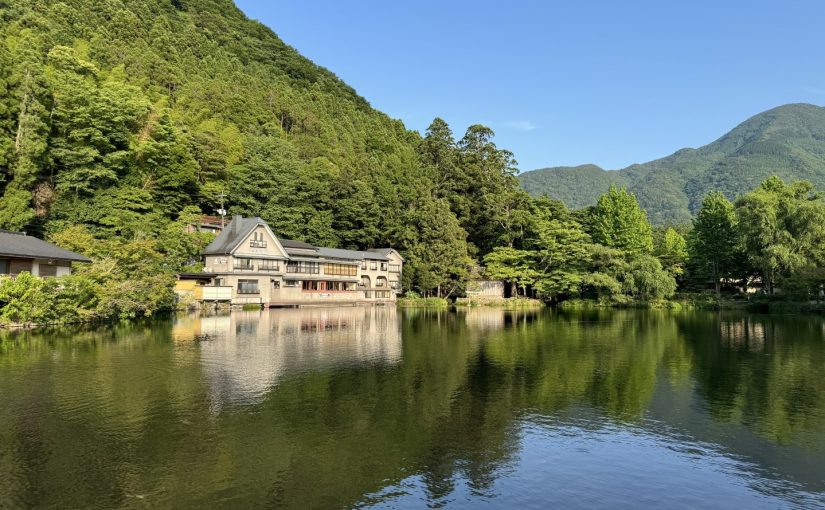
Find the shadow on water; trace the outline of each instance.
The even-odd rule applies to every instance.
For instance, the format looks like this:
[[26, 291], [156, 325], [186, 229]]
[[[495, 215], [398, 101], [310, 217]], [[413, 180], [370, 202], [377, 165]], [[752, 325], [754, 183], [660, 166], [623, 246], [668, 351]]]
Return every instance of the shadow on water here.
[[477, 308], [459, 312], [358, 307], [187, 315], [152, 322], [5, 334], [0, 342], [0, 480], [0, 506], [127, 507], [142, 504], [166, 507], [342, 507], [389, 504], [401, 507], [556, 503], [567, 507], [665, 502], [679, 479], [686, 504], [700, 504], [717, 487], [717, 504], [798, 505], [823, 502], [825, 464], [825, 323], [822, 319], [655, 311], [517, 311]]

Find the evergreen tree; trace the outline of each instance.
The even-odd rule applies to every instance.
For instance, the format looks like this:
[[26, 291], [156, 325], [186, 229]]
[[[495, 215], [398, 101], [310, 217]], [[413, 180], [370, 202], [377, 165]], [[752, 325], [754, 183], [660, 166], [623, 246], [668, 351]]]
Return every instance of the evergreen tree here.
[[693, 231], [690, 238], [689, 253], [693, 267], [697, 268], [697, 276], [704, 278], [709, 275], [718, 296], [721, 290], [721, 279], [735, 276], [738, 254], [738, 242], [737, 221], [733, 205], [722, 193], [714, 192], [706, 196], [698, 213], [693, 223]]
[[686, 239], [677, 231], [672, 227], [668, 227], [662, 236], [660, 241], [656, 247], [655, 254], [659, 259], [663, 266], [675, 277], [681, 276], [684, 272], [684, 268], [689, 256], [688, 252]]
[[616, 248], [638, 254], [649, 253], [653, 252], [653, 237], [652, 228], [647, 219], [645, 211], [640, 208], [635, 196], [624, 188], [618, 188], [612, 184], [609, 191], [600, 197], [596, 206], [592, 209], [590, 222], [591, 234], [595, 241], [606, 246]]

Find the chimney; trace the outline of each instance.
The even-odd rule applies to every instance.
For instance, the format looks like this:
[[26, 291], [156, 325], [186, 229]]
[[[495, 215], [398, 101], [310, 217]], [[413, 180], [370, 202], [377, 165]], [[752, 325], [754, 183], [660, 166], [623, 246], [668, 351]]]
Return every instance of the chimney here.
[[236, 233], [240, 231], [240, 224], [243, 217], [242, 215], [233, 215], [232, 223], [234, 232], [236, 232]]

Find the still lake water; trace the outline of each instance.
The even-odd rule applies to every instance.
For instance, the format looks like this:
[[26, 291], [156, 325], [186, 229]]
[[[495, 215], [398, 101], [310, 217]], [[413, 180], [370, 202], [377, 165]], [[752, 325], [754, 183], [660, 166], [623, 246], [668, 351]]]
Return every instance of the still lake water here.
[[0, 508], [425, 508], [825, 508], [825, 318], [777, 317], [697, 312], [609, 311], [594, 313], [524, 312], [478, 309], [455, 313], [378, 307], [276, 310], [205, 317], [185, 315], [149, 323], [16, 334], [0, 333], [0, 344]]

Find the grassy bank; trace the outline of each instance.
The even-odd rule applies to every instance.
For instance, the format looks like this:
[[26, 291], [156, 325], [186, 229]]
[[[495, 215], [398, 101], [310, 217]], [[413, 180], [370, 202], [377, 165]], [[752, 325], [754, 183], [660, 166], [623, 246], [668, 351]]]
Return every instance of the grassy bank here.
[[559, 308], [573, 310], [581, 310], [607, 308], [622, 308], [688, 310], [737, 310], [755, 313], [825, 313], [825, 301], [815, 302], [802, 302], [787, 300], [779, 296], [724, 296], [719, 297], [711, 293], [686, 293], [677, 295], [669, 300], [643, 301], [645, 300], [607, 298], [598, 300], [594, 299], [576, 299], [565, 301], [559, 304]]
[[507, 309], [531, 309], [545, 307], [544, 302], [536, 299], [522, 298], [487, 298], [483, 299], [465, 298], [460, 298], [456, 300], [456, 306], [477, 307], [491, 307]]
[[622, 299], [611, 298], [607, 299], [575, 299], [569, 300], [559, 303], [558, 307], [563, 309], [572, 310], [581, 310], [611, 308], [655, 309], [662, 309], [679, 310], [683, 308], [682, 304], [678, 301], [666, 300], [652, 300]]
[[398, 306], [408, 308], [447, 308], [451, 305], [448, 300], [444, 298], [432, 297], [408, 296], [397, 299]]

